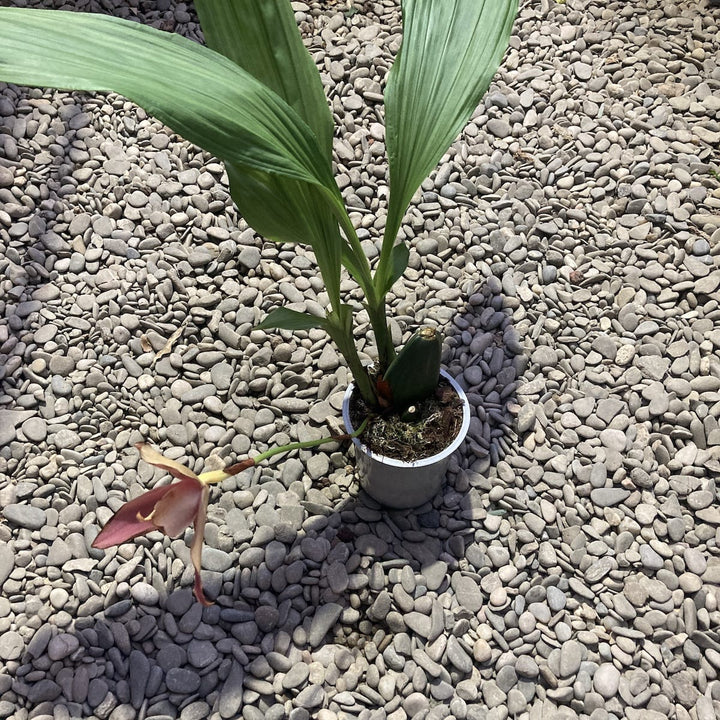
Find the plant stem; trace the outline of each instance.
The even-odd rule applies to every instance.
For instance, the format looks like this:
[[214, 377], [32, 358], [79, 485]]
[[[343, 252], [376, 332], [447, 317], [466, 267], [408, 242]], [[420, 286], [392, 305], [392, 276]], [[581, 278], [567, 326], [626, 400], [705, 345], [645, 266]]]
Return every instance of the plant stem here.
[[254, 457], [255, 464], [261, 461], [268, 459], [273, 456], [280, 453], [298, 449], [309, 449], [333, 441], [337, 442], [357, 437], [365, 430], [370, 418], [366, 417], [358, 428], [352, 433], [347, 433], [340, 435], [326, 437], [315, 440], [301, 441], [270, 449]]
[[[378, 354], [382, 366], [386, 357], [394, 355], [385, 316], [384, 296], [378, 300], [370, 266], [354, 226], [347, 213], [340, 192], [325, 192], [334, 207], [336, 217], [347, 241], [346, 248], [352, 260], [353, 276], [365, 295], [371, 323], [376, 339]], [[360, 360], [355, 343], [353, 331], [353, 316], [350, 306], [345, 306], [350, 314], [345, 315], [340, 308], [333, 307], [333, 312], [327, 316], [331, 326], [328, 331], [348, 366], [359, 391], [366, 403], [371, 407], [378, 405], [375, 389], [367, 371]]]
[[364, 251], [358, 238], [357, 233], [343, 205], [342, 207], [343, 212], [338, 214], [341, 226], [345, 234], [351, 250], [360, 275], [356, 280], [361, 286], [363, 291], [367, 297], [374, 297], [374, 289], [371, 270]]
[[[378, 360], [381, 370], [386, 369], [395, 357], [395, 351], [388, 325], [385, 306], [385, 297], [386, 293], [378, 294], [368, 262], [354, 227], [346, 214], [342, 219], [341, 223], [348, 240], [353, 257], [361, 275], [357, 280], [366, 296], [367, 308], [370, 321], [375, 336], [378, 355]], [[360, 379], [352, 371], [356, 381]]]
[[371, 407], [375, 407], [377, 403], [375, 388], [366, 369], [360, 360], [354, 340], [351, 334], [348, 338], [345, 333], [339, 332], [332, 332], [331, 336], [347, 363], [354, 380], [363, 399]]
[[390, 266], [392, 251], [400, 225], [402, 214], [398, 217], [393, 217], [393, 207], [391, 207], [387, 218], [382, 242], [380, 255], [372, 281], [375, 294], [382, 292], [382, 288], [386, 288], [389, 282], [390, 276]]
[[384, 296], [377, 306], [373, 306], [369, 301], [367, 308], [370, 321], [375, 335], [375, 339], [378, 353], [378, 360], [381, 372], [384, 372], [395, 358], [396, 354], [386, 316]]

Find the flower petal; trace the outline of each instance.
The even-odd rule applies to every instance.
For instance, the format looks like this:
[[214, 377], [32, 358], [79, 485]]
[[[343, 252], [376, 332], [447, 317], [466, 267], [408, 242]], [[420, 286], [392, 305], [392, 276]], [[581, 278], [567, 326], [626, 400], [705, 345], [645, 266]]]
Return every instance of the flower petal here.
[[150, 464], [165, 470], [178, 479], [193, 479], [199, 482], [198, 477], [194, 472], [184, 465], [166, 457], [145, 443], [136, 443], [135, 447], [138, 449], [141, 458]]
[[170, 537], [174, 537], [178, 535], [196, 519], [205, 486], [192, 479], [185, 479], [168, 487], [169, 491], [155, 506], [152, 518], [152, 523]]
[[126, 542], [133, 538], [158, 528], [152, 521], [139, 519], [138, 516], [144, 518], [149, 516], [153, 511], [156, 505], [171, 489], [172, 484], [153, 489], [124, 504], [106, 524], [92, 543], [93, 548], [103, 549]]
[[195, 569], [194, 592], [197, 599], [200, 603], [207, 606], [212, 604], [204, 595], [200, 573], [201, 571], [201, 559], [202, 547], [204, 540], [204, 531], [205, 527], [209, 494], [209, 488], [204, 487], [202, 493], [194, 523], [194, 536], [191, 548], [191, 559]]

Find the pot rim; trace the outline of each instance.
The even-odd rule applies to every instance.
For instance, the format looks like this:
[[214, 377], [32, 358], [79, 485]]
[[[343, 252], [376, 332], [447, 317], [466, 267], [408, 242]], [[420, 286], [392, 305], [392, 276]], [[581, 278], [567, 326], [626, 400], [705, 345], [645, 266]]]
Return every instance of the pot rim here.
[[[417, 468], [431, 465], [448, 457], [458, 448], [465, 438], [470, 424], [470, 404], [464, 391], [452, 376], [442, 368], [439, 374], [448, 381], [460, 398], [463, 404], [463, 418], [461, 426], [457, 434], [453, 440], [447, 447], [437, 454], [411, 462], [403, 461], [373, 452], [357, 438], [352, 438], [353, 444], [372, 459], [390, 466], [406, 468]], [[351, 382], [348, 387], [343, 398], [342, 413], [344, 423], [349, 432], [355, 431], [350, 419], [350, 399], [355, 386], [355, 382]]]

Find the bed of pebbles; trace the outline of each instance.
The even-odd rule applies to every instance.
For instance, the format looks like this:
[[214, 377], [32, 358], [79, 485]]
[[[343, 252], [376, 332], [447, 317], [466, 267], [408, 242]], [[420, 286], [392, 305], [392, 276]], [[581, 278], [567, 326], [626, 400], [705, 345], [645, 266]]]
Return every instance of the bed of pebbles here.
[[[709, 720], [720, 716], [720, 516], [714, 480], [720, 475], [720, 8], [671, 0], [534, 0], [523, 3], [508, 54], [482, 106], [413, 202], [402, 232], [412, 248], [410, 266], [391, 297], [397, 340], [425, 321], [446, 331], [445, 364], [467, 389], [474, 410], [470, 436], [453, 462], [443, 494], [415, 512], [385, 512], [357, 489], [349, 456], [340, 445], [298, 454], [231, 479], [213, 492], [204, 556], [204, 582], [215, 604], [204, 609], [193, 600], [187, 539], [152, 535], [104, 553], [89, 547], [99, 529], [123, 502], [164, 478], [139, 460], [132, 444], [143, 439], [199, 470], [213, 453], [230, 462], [282, 441], [318, 437], [335, 427], [348, 374], [323, 333], [264, 333], [252, 326], [280, 303], [299, 309], [324, 305], [323, 290], [307, 250], [263, 242], [236, 216], [220, 164], [120, 97], [0, 88], [0, 718], [133, 720], [406, 718], [488, 720], [552, 718]], [[398, 2], [294, 2], [303, 35], [319, 64], [336, 121], [337, 176], [370, 256], [375, 255], [386, 191], [381, 95], [384, 79], [400, 41]], [[167, 0], [69, 2], [80, 10], [107, 12], [200, 38], [193, 7]]]

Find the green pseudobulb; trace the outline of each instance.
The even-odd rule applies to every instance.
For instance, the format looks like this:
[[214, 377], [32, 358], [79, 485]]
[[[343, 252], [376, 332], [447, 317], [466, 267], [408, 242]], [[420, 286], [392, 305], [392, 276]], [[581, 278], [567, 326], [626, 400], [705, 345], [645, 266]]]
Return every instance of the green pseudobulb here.
[[383, 378], [391, 390], [392, 405], [397, 410], [403, 410], [428, 398], [438, 386], [440, 369], [442, 342], [441, 336], [434, 328], [425, 327], [416, 331], [388, 368]]

